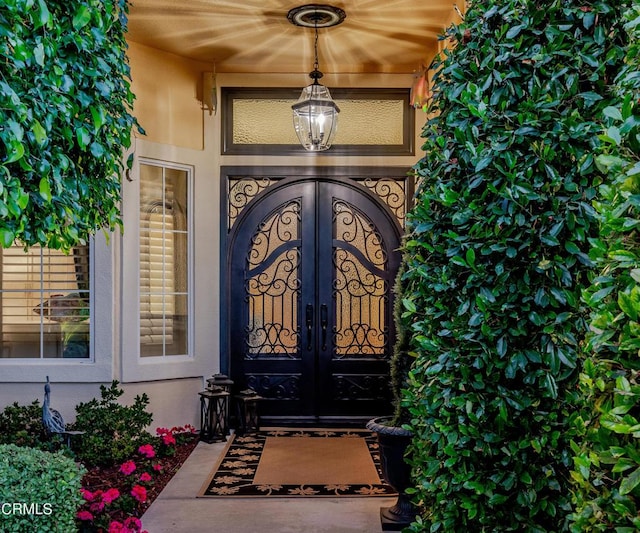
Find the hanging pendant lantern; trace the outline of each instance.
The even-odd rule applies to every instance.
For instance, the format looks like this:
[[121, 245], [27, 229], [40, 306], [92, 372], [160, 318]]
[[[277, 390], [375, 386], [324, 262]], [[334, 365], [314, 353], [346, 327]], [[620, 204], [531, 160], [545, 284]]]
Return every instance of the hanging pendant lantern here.
[[324, 75], [319, 70], [317, 44], [318, 46], [318, 28], [334, 26], [341, 23], [346, 17], [346, 13], [341, 9], [327, 5], [310, 4], [290, 10], [287, 17], [294, 25], [306, 27], [313, 27], [315, 32], [314, 49], [314, 70], [308, 75], [312, 78], [313, 83], [304, 88], [298, 101], [292, 105], [294, 127], [299, 140], [303, 147], [308, 151], [323, 151], [328, 149], [331, 145], [337, 130], [337, 123], [339, 107], [332, 99], [328, 88], [317, 81]]
[[337, 129], [339, 107], [332, 99], [328, 88], [318, 82], [314, 75], [322, 73], [315, 71], [309, 75], [314, 79], [313, 83], [303, 89], [301, 96], [296, 103], [292, 105], [294, 127], [299, 140], [303, 147], [308, 151], [320, 151], [327, 150], [331, 145]]

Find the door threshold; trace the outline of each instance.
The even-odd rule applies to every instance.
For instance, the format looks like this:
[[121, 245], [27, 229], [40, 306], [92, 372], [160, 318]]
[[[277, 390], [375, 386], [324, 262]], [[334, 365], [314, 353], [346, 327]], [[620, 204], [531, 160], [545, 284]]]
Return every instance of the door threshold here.
[[303, 428], [323, 428], [334, 429], [338, 428], [355, 429], [365, 429], [367, 422], [378, 415], [365, 416], [351, 416], [347, 417], [333, 416], [304, 417], [270, 416], [261, 417], [260, 422], [261, 428], [272, 427]]

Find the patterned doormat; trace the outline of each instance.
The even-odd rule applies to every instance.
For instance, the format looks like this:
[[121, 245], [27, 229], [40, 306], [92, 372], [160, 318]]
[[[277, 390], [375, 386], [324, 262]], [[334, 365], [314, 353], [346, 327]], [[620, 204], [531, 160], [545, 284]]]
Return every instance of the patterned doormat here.
[[390, 496], [395, 494], [394, 490], [382, 481], [377, 440], [374, 433], [364, 430], [347, 430], [271, 429], [243, 436], [231, 436], [221, 459], [200, 492], [199, 497], [259, 496], [296, 497]]

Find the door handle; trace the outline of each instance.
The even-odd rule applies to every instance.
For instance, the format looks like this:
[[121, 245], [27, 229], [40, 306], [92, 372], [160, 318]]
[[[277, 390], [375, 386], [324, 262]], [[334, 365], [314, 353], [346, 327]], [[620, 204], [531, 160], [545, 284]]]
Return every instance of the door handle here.
[[321, 319], [322, 341], [322, 351], [326, 350], [326, 338], [327, 334], [328, 316], [328, 309], [326, 304], [322, 304], [320, 309], [321, 315]]
[[306, 309], [306, 318], [307, 340], [307, 350], [310, 351], [312, 350], [312, 340], [313, 318], [314, 310], [312, 304], [307, 304]]

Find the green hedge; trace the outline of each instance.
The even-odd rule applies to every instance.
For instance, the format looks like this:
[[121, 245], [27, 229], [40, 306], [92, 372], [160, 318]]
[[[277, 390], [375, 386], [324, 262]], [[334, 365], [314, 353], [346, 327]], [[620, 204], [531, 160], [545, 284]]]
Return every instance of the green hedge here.
[[82, 503], [80, 489], [84, 468], [78, 466], [70, 459], [59, 453], [51, 453], [29, 448], [23, 448], [12, 445], [0, 445], [0, 531], [15, 533], [54, 533], [76, 531], [75, 518], [77, 510]]
[[581, 372], [580, 389], [584, 399], [584, 409], [575, 422], [579, 434], [574, 443], [575, 454], [573, 471], [575, 507], [572, 528], [575, 533], [605, 531], [629, 533], [640, 530], [640, 379], [640, 236], [640, 67], [640, 4], [626, 14], [626, 28], [630, 36], [626, 66], [616, 79], [615, 90], [617, 101], [604, 110], [602, 140], [597, 162], [608, 175], [608, 182], [600, 188], [599, 201], [595, 204], [600, 217], [600, 235], [593, 242], [591, 254], [599, 268], [600, 274], [582, 296], [592, 309], [591, 332], [588, 338], [587, 352], [589, 356]]
[[415, 167], [421, 182], [409, 223], [404, 251], [407, 263], [403, 303], [413, 319], [411, 345], [417, 356], [406, 397], [412, 417], [411, 426], [415, 436], [411, 452], [416, 498], [426, 509], [415, 529], [430, 531], [566, 531], [571, 507], [571, 431], [577, 403], [577, 383], [581, 344], [587, 331], [587, 312], [579, 297], [595, 269], [587, 253], [599, 227], [592, 203], [603, 177], [594, 160], [604, 110], [614, 100], [609, 87], [623, 65], [627, 40], [621, 16], [629, 2], [618, 0], [579, 2], [571, 0], [484, 0], [471, 3], [463, 23], [448, 32], [456, 47], [437, 64], [429, 119], [423, 131], [425, 156]]

